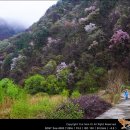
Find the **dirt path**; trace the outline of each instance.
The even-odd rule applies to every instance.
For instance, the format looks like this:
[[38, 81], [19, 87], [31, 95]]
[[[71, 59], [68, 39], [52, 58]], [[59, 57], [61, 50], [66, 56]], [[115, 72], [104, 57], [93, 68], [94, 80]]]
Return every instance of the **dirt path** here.
[[130, 96], [128, 100], [125, 100], [122, 96], [121, 102], [110, 109], [95, 119], [119, 119], [123, 118], [128, 119], [130, 118]]

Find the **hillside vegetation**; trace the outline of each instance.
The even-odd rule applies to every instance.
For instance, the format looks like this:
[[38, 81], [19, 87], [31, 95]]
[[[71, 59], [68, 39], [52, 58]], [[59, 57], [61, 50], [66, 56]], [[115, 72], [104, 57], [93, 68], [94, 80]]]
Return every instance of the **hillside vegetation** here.
[[[32, 108], [26, 108], [29, 112], [34, 111], [27, 116], [28, 111], [23, 117], [27, 118], [38, 117], [33, 115], [31, 115], [44, 110], [45, 105], [36, 107], [36, 103], [43, 104], [47, 101], [40, 101], [35, 96], [41, 92], [49, 94], [49, 96], [60, 95], [62, 100], [65, 94], [67, 98], [67, 106], [65, 98], [60, 110], [53, 104], [52, 97], [46, 97], [50, 104], [59, 115], [49, 115], [43, 114], [42, 118], [89, 118], [94, 118], [112, 106], [108, 103], [116, 103], [120, 100], [120, 95], [123, 89], [129, 86], [130, 58], [130, 22], [129, 24], [130, 16], [130, 0], [59, 0], [57, 4], [48, 9], [43, 17], [24, 32], [18, 34], [6, 40], [0, 42], [0, 71], [1, 83], [6, 78], [12, 79], [11, 82], [15, 82], [17, 90], [13, 87], [7, 91], [16, 91], [16, 95], [19, 95], [18, 92], [24, 90], [27, 94], [26, 101], [11, 103], [15, 105], [8, 107], [12, 107], [10, 118], [20, 118], [18, 113], [24, 106], [28, 107], [34, 97], [38, 100], [32, 106]], [[77, 115], [78, 116], [74, 117], [68, 113], [68, 117], [65, 117], [64, 111], [68, 110], [68, 104]], [[98, 97], [93, 97], [91, 93], [98, 93], [99, 90], [106, 90], [104, 95], [100, 96], [108, 102], [104, 101]], [[91, 102], [95, 102], [98, 112], [94, 109], [90, 109], [94, 106]], [[85, 100], [89, 100], [88, 103], [90, 106], [85, 105]], [[94, 115], [89, 115], [92, 111], [96, 111]], [[90, 93], [89, 97], [82, 96]], [[79, 99], [79, 106], [76, 105], [78, 101]], [[89, 109], [90, 113], [86, 111]], [[11, 96], [15, 98], [15, 95]], [[27, 102], [27, 105], [23, 104]], [[17, 96], [16, 97], [15, 101], [17, 100]], [[12, 95], [7, 95], [7, 97]], [[47, 105], [47, 107], [52, 108]], [[74, 99], [78, 97], [78, 99]]]

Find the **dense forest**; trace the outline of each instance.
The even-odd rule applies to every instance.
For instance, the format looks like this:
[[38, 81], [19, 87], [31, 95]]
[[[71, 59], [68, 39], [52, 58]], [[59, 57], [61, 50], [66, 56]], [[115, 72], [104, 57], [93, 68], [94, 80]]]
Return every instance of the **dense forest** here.
[[43, 17], [41, 17], [39, 21], [35, 23], [25, 31], [17, 34], [7, 39], [0, 41], [0, 94], [1, 109], [0, 116], [2, 118], [39, 118], [58, 119], [56, 118], [65, 119], [77, 119], [84, 118], [86, 119], [95, 118], [110, 108], [111, 106], [119, 101], [122, 89], [129, 88], [130, 76], [129, 77], [130, 69], [130, 22], [129, 24], [130, 16], [130, 0], [59, 0], [56, 5], [54, 5], [48, 9]]

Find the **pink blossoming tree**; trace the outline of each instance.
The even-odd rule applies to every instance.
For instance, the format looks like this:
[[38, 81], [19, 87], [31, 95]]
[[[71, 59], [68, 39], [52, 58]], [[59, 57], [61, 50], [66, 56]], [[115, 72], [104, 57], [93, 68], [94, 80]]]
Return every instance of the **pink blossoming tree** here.
[[130, 50], [130, 44], [129, 46], [130, 41], [130, 37], [128, 33], [123, 31], [121, 29], [117, 31], [113, 34], [113, 35], [110, 41], [110, 43], [109, 48], [111, 53], [114, 58], [114, 62], [119, 63], [116, 65], [120, 65], [124, 67], [130, 66], [128, 64], [130, 60], [128, 59], [130, 58], [127, 58], [129, 54]]
[[114, 47], [116, 45], [118, 45], [127, 41], [127, 43], [130, 39], [130, 37], [128, 33], [123, 31], [121, 29], [117, 31], [116, 31], [112, 37], [110, 41], [111, 45], [109, 47], [110, 49]]

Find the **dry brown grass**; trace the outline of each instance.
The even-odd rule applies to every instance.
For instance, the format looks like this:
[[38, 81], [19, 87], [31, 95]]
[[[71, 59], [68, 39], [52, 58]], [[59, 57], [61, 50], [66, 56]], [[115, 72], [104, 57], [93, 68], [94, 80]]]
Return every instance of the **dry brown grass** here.
[[14, 101], [7, 97], [6, 97], [3, 103], [0, 104], [0, 116], [1, 120], [3, 118], [9, 118], [10, 109], [12, 105], [14, 102]]
[[62, 103], [67, 101], [67, 98], [60, 95], [55, 95], [50, 97], [51, 102], [52, 102], [57, 105], [58, 105]]
[[108, 97], [107, 101], [108, 100], [113, 104], [115, 104], [119, 102], [121, 96], [120, 96], [123, 90], [123, 88], [121, 87], [123, 84], [127, 84], [128, 83], [128, 79], [129, 75], [127, 70], [122, 68], [118, 68], [113, 70], [112, 70], [108, 72], [108, 83], [106, 91], [107, 93], [107, 99]]
[[36, 104], [39, 102], [40, 102], [46, 98], [48, 98], [49, 101], [55, 103], [53, 104], [57, 104], [57, 105], [61, 103], [62, 102], [66, 101], [67, 99], [67, 98], [60, 95], [54, 95], [50, 96], [46, 95], [38, 95], [34, 96], [30, 96], [29, 95], [28, 100], [31, 105]]
[[43, 101], [41, 100], [45, 97], [36, 97], [34, 96], [33, 98], [33, 96], [29, 98], [29, 103], [32, 105], [37, 103], [41, 101]]
[[[57, 109], [58, 106], [62, 103], [67, 101], [67, 98], [60, 95], [53, 95], [51, 96], [39, 94], [37, 95], [28, 95], [26, 100], [29, 106], [31, 115], [31, 119], [32, 118], [40, 119], [39, 118], [43, 119], [47, 117], [45, 116], [49, 110], [51, 112], [53, 110]], [[14, 117], [10, 117], [10, 113], [12, 109], [12, 105], [16, 103], [16, 104], [20, 101], [16, 101], [11, 105], [7, 107], [10, 107], [6, 109], [6, 105], [4, 103], [3, 108], [3, 109], [0, 113], [0, 118], [16, 118], [17, 116], [16, 114]], [[28, 118], [30, 118], [29, 116]]]
[[122, 68], [117, 68], [119, 69], [115, 69], [108, 72], [108, 83], [107, 88], [108, 92], [115, 93], [113, 94], [117, 93], [121, 93], [122, 91], [121, 85], [124, 84], [128, 83], [128, 79], [129, 75], [127, 70]]

